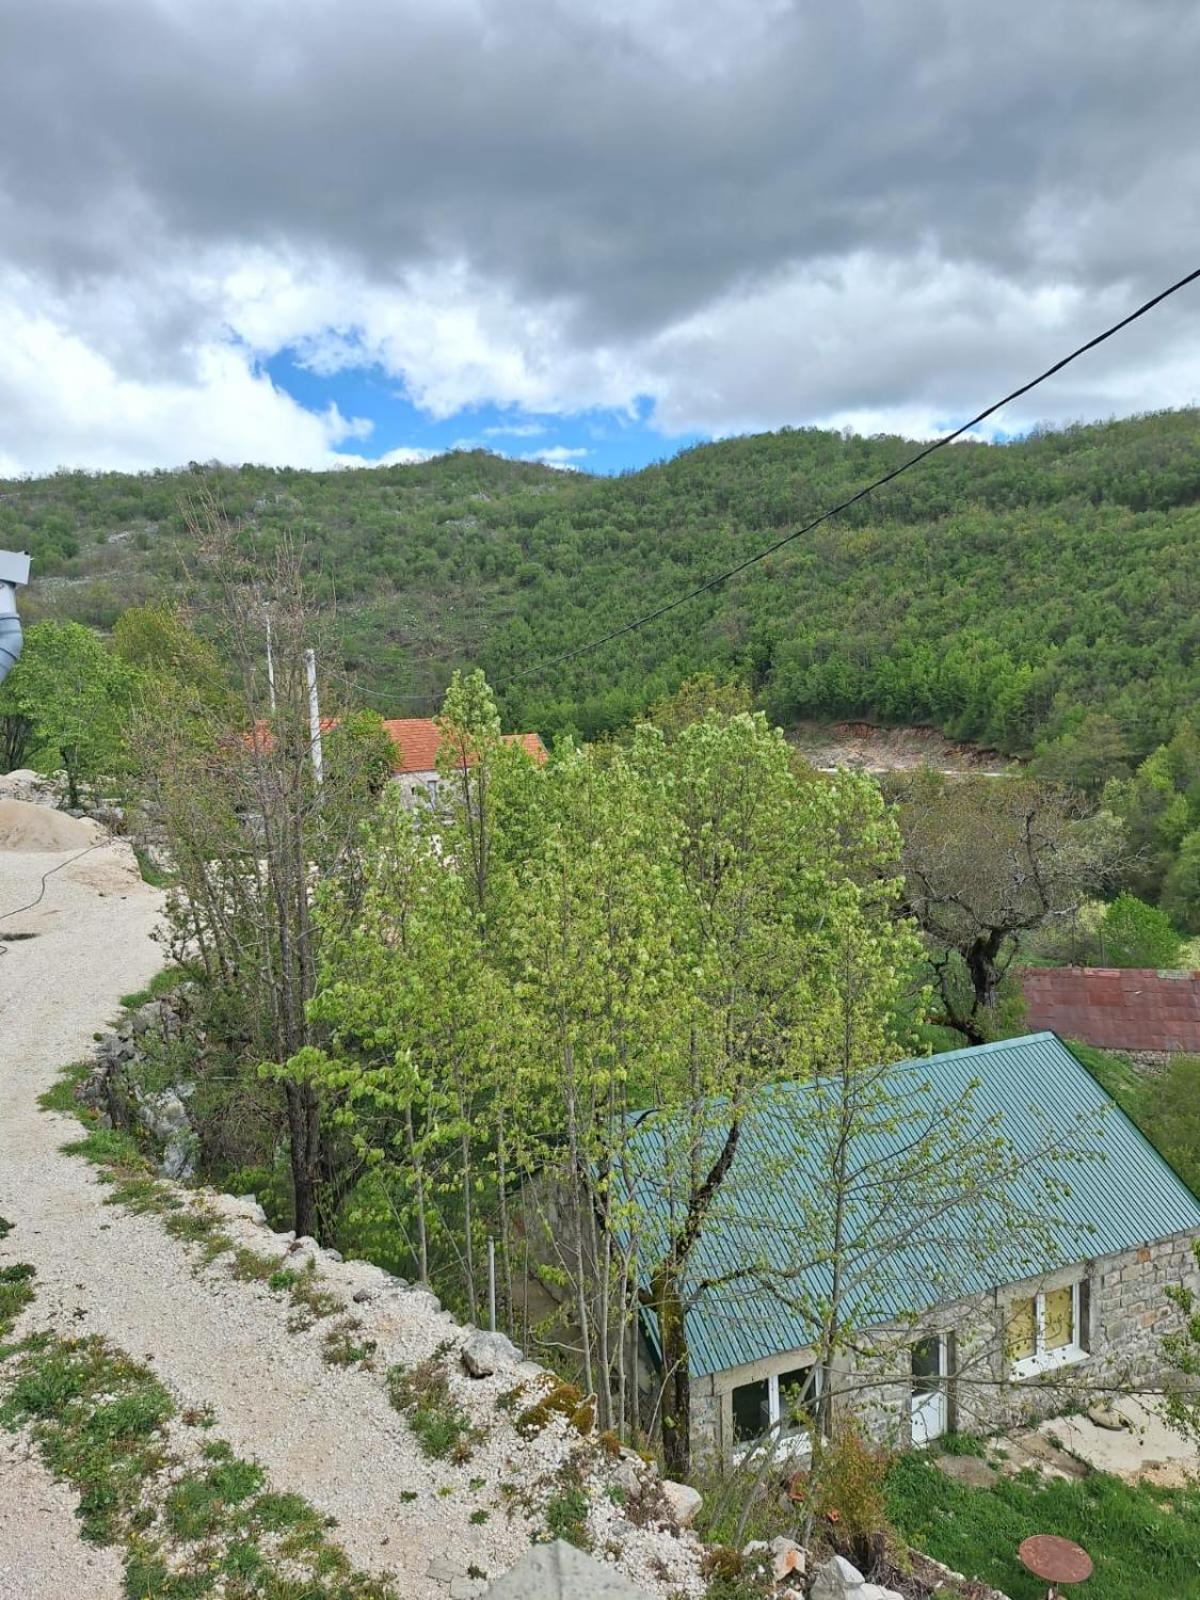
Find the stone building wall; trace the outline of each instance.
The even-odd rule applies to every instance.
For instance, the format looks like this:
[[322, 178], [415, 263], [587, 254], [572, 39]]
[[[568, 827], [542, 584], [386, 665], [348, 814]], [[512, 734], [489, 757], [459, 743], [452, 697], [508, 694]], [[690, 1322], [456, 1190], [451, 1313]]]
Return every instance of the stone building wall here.
[[[1183, 1283], [1200, 1293], [1200, 1277], [1192, 1247], [1193, 1235], [1184, 1234], [1066, 1268], [939, 1308], [906, 1326], [877, 1329], [858, 1343], [871, 1345], [869, 1351], [839, 1365], [831, 1383], [835, 1404], [857, 1414], [872, 1437], [900, 1448], [911, 1444], [911, 1346], [922, 1337], [945, 1333], [949, 1340], [948, 1427], [984, 1433], [1030, 1422], [1153, 1379], [1161, 1369], [1162, 1335], [1181, 1324], [1181, 1316], [1163, 1292], [1169, 1285]], [[1012, 1302], [1077, 1282], [1083, 1284], [1085, 1355], [1026, 1378], [1014, 1375], [1004, 1347]], [[737, 1386], [786, 1372], [813, 1361], [812, 1349], [799, 1348], [693, 1381], [693, 1439], [698, 1453], [728, 1452], [733, 1446], [732, 1392]]]

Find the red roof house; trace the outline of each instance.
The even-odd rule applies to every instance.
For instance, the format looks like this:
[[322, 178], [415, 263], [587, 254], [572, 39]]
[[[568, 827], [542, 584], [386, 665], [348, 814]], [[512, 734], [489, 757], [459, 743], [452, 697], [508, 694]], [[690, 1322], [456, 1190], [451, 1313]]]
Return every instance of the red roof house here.
[[1101, 1048], [1132, 1051], [1200, 1053], [1200, 972], [1169, 972], [1150, 969], [1070, 968], [1027, 968], [1020, 974], [1030, 1028], [1035, 1031], [1048, 1031]]
[[[396, 748], [393, 771], [399, 776], [405, 776], [435, 772], [442, 737], [434, 719], [420, 718], [384, 720], [384, 726]], [[539, 763], [547, 761], [547, 754], [538, 733], [530, 733], [504, 735], [505, 742], [510, 745], [518, 744]]]

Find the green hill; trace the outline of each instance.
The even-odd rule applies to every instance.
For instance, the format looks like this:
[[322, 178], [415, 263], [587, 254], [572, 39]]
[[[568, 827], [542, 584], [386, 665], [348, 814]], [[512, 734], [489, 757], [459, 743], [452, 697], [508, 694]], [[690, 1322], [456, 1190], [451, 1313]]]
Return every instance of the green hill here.
[[366, 696], [394, 715], [432, 709], [453, 665], [478, 661], [496, 684], [509, 717], [549, 733], [570, 725], [589, 735], [620, 723], [694, 671], [744, 672], [777, 718], [862, 716], [936, 724], [948, 733], [1021, 752], [1070, 730], [1088, 710], [1108, 712], [1140, 755], [1166, 737], [1200, 697], [1200, 410], [1043, 432], [1005, 447], [963, 443], [945, 450], [849, 514], [642, 632], [574, 662], [520, 678], [516, 675], [671, 597], [785, 532], [911, 453], [910, 441], [789, 430], [694, 448], [661, 465], [611, 480], [565, 474], [480, 453], [456, 453], [421, 466], [323, 472], [208, 466], [142, 475], [68, 473], [0, 484], [0, 546], [28, 546], [37, 566], [26, 614], [68, 616], [107, 628], [126, 604], [178, 588], [190, 548], [182, 502], [208, 492], [267, 549], [285, 528], [302, 538], [322, 602], [334, 606], [347, 666]]

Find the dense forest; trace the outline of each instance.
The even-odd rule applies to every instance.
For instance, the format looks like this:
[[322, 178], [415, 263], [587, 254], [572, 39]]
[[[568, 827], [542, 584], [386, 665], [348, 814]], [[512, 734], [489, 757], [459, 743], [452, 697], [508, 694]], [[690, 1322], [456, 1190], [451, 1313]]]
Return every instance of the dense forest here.
[[451, 454], [423, 465], [328, 472], [203, 465], [143, 475], [68, 473], [0, 484], [0, 545], [29, 548], [37, 566], [26, 614], [111, 627], [125, 606], [188, 587], [188, 504], [209, 497], [267, 554], [286, 531], [297, 538], [339, 639], [345, 668], [366, 701], [393, 716], [433, 711], [455, 665], [480, 664], [496, 687], [505, 719], [552, 735], [569, 727], [588, 737], [622, 724], [698, 670], [744, 679], [775, 719], [860, 716], [925, 723], [1020, 754], [1053, 744], [1069, 749], [1085, 719], [1101, 717], [1110, 768], [1139, 761], [1172, 735], [1200, 692], [1200, 410], [1042, 432], [1007, 445], [961, 444], [942, 452], [846, 515], [639, 633], [564, 664], [530, 670], [675, 595], [771, 541], [906, 457], [912, 442], [797, 429], [696, 447], [663, 464], [619, 478], [587, 478], [477, 452]]

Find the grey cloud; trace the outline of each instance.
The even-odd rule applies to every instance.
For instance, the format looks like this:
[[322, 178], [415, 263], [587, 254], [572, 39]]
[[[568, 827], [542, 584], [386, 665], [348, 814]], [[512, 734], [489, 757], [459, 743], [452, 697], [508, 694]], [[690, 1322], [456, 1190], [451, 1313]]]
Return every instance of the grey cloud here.
[[[582, 408], [650, 391], [663, 429], [718, 431], [849, 415], [938, 417], [989, 397], [1200, 257], [1200, 8], [1188, 0], [1014, 0], [1005, 9], [945, 0], [357, 0], [0, 0], [0, 284], [29, 315], [46, 308], [123, 380], [187, 388], [211, 382], [212, 347], [224, 337], [220, 266], [259, 255], [315, 277], [405, 299], [409, 273], [464, 268], [463, 283], [500, 287], [530, 325], [526, 362], [563, 375], [543, 388]], [[1008, 423], [1196, 400], [1196, 309], [1179, 301]], [[302, 325], [291, 335], [316, 364], [376, 357], [379, 346], [325, 298], [333, 328]], [[308, 460], [327, 447], [321, 431], [241, 385], [276, 459], [299, 426]], [[539, 410], [540, 389], [484, 376], [468, 398]], [[1040, 291], [1084, 290], [1065, 316], [1042, 323], [1030, 311]], [[594, 393], [605, 365], [620, 374], [606, 400]], [[422, 374], [392, 368], [404, 387], [422, 393]], [[469, 348], [455, 397], [476, 380]]]
[[576, 305], [581, 338], [648, 333], [733, 285], [792, 263], [869, 245], [895, 253], [929, 245], [949, 259], [985, 262], [1022, 281], [1154, 282], [1195, 238], [1200, 180], [1197, 125], [1200, 13], [1190, 0], [1026, 0], [990, 10], [952, 0], [833, 0], [780, 7], [731, 6], [690, 50], [688, 24], [656, 18], [653, 5], [623, 22], [604, 4], [503, 0], [488, 4], [219, 0], [42, 0], [8, 19], [0, 101], [0, 181], [6, 249], [23, 263], [76, 283], [210, 243], [322, 248], [386, 283], [410, 266], [457, 256], [526, 297], [566, 297]]

